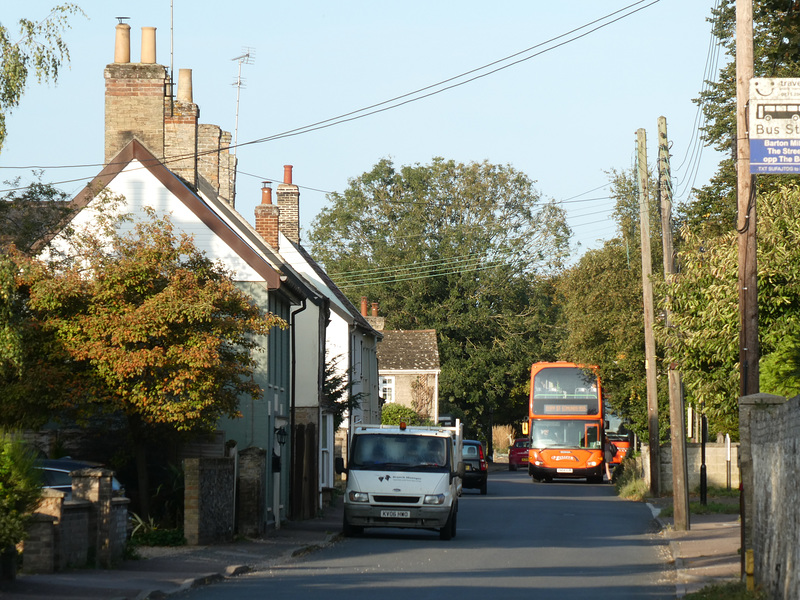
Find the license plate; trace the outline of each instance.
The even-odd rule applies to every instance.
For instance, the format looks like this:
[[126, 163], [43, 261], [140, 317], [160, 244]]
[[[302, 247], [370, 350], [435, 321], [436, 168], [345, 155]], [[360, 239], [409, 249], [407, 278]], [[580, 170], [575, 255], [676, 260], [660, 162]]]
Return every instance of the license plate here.
[[573, 469], [569, 468], [558, 468], [557, 471], [559, 473], [573, 473]]
[[410, 511], [386, 510], [382, 510], [380, 514], [381, 518], [410, 518]]
[[471, 471], [472, 469], [472, 465], [468, 464], [466, 464], [465, 467], [465, 471]]

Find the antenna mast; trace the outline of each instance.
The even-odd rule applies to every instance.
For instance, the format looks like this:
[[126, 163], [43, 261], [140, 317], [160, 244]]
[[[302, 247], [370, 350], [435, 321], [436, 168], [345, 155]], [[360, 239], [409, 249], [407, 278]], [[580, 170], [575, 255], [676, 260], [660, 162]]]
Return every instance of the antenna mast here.
[[243, 47], [243, 54], [231, 60], [238, 61], [238, 72], [236, 80], [234, 84], [237, 89], [235, 123], [234, 134], [233, 155], [235, 156], [238, 143], [238, 126], [239, 114], [240, 92], [242, 87], [244, 87], [245, 81], [241, 75], [243, 64], [254, 64], [255, 50], [249, 47]]

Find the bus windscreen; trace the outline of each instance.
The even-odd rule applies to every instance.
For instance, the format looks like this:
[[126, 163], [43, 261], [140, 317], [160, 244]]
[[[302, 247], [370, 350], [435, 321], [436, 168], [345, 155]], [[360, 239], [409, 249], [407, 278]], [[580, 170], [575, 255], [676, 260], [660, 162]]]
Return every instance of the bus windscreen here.
[[532, 401], [532, 411], [534, 415], [550, 416], [567, 415], [598, 415], [600, 410], [596, 376], [592, 372], [576, 367], [554, 367], [541, 370], [534, 375]]

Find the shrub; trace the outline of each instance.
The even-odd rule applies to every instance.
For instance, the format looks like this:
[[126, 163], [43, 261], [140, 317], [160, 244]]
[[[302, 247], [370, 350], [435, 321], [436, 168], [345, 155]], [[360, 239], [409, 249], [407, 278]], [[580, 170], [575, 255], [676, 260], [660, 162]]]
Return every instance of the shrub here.
[[35, 453], [8, 433], [0, 433], [0, 551], [14, 546], [25, 538], [27, 517], [36, 509], [41, 495], [41, 481], [39, 472], [35, 467]]
[[422, 425], [427, 424], [426, 420], [409, 407], [395, 403], [387, 403], [382, 407], [381, 420], [381, 424], [388, 425], [399, 425], [401, 421], [409, 425]]

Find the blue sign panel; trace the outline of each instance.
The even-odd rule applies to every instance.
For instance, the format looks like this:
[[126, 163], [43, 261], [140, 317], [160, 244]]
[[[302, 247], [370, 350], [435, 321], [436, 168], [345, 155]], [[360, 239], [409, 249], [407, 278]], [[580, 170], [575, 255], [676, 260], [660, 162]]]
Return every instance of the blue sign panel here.
[[754, 139], [750, 138], [750, 174], [800, 174], [800, 139]]

